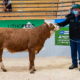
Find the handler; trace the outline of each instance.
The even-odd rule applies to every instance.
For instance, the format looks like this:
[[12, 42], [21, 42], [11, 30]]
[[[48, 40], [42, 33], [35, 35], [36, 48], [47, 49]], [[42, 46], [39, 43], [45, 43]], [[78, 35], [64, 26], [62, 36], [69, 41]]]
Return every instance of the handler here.
[[[78, 59], [79, 61], [79, 66], [80, 64], [80, 5], [78, 4], [74, 4], [76, 5], [72, 5], [72, 7], [70, 11], [70, 12], [71, 13], [66, 16], [66, 20], [60, 23], [57, 23], [58, 26], [63, 27], [68, 24], [69, 24], [69, 30], [70, 44], [71, 51], [72, 65], [68, 68], [71, 69], [78, 68]], [[78, 51], [78, 55], [77, 53]]]

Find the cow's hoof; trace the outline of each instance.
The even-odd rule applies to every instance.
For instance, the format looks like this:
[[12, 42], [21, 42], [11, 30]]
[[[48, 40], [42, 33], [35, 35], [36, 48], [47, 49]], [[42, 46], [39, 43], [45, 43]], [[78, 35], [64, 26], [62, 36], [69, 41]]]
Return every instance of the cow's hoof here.
[[3, 72], [7, 72], [7, 70], [2, 68], [1, 68]]
[[5, 69], [3, 69], [3, 72], [7, 72], [7, 70]]
[[34, 74], [34, 71], [31, 71], [30, 74]]
[[32, 74], [35, 73], [36, 69], [32, 69], [34, 70], [30, 70], [31, 75]]
[[36, 71], [36, 69], [32, 70], [35, 71]]

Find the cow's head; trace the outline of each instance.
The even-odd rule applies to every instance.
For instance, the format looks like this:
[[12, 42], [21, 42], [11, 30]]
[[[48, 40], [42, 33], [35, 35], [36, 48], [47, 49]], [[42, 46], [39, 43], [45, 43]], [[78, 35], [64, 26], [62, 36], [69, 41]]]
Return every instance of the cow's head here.
[[51, 35], [52, 35], [55, 30], [55, 27], [53, 23], [46, 23], [46, 22], [42, 25], [45, 25], [48, 29]]
[[52, 23], [49, 23], [48, 26], [50, 30], [50, 31], [54, 31], [55, 27]]
[[50, 31], [54, 31], [55, 27], [52, 23], [45, 23]]

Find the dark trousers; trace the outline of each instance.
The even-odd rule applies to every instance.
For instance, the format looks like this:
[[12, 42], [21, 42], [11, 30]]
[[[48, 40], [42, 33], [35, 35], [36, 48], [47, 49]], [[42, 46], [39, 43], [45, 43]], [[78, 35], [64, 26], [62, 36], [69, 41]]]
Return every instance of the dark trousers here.
[[74, 65], [78, 65], [78, 60], [77, 60], [78, 58], [80, 62], [80, 39], [72, 39], [74, 40], [70, 40], [71, 53], [72, 63]]

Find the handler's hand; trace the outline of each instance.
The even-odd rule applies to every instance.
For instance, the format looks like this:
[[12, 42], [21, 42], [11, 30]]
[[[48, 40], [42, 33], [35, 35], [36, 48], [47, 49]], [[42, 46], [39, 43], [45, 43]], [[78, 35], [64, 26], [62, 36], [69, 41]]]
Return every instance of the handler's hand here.
[[55, 32], [57, 30], [59, 30], [59, 26], [56, 25], [58, 24], [53, 24], [55, 28], [54, 27]]
[[55, 27], [54, 29], [55, 31], [59, 30], [59, 27]]

